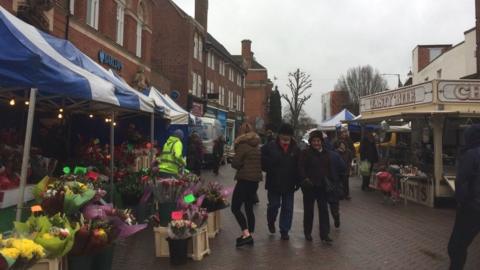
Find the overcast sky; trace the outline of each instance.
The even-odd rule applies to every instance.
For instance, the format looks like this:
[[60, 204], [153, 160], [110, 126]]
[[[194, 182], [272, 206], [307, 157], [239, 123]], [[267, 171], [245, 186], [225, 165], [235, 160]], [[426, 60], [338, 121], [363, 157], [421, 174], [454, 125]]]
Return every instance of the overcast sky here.
[[[399, 73], [404, 81], [411, 66], [411, 52], [417, 44], [455, 44], [464, 40], [463, 32], [475, 26], [475, 0], [209, 0], [208, 31], [233, 54], [241, 54], [241, 39], [252, 39], [252, 50], [255, 54], [256, 60], [267, 68], [271, 79], [278, 78], [275, 82], [283, 93], [287, 90], [286, 84], [289, 72], [299, 68], [311, 75], [313, 86], [310, 91], [314, 94], [306, 106], [307, 113], [319, 123], [321, 109], [319, 105], [322, 93], [332, 90], [338, 78], [351, 67], [369, 64], [383, 73]], [[194, 0], [173, 0], [193, 18], [194, 14]], [[397, 79], [393, 76], [385, 76], [391, 88], [395, 88]]]

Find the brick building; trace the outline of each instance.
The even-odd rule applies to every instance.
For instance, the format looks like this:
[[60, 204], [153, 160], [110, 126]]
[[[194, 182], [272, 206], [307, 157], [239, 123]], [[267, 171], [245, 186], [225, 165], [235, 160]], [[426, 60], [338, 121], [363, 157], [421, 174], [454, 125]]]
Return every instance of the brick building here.
[[154, 17], [153, 21], [154, 25], [152, 55], [152, 67], [163, 73], [171, 81], [171, 89], [178, 92], [177, 102], [196, 116], [206, 116], [219, 119], [226, 129], [227, 140], [234, 137], [235, 125], [239, 123], [243, 114], [243, 83], [246, 73], [241, 64], [237, 63], [227, 49], [207, 31], [208, 17], [208, 0], [195, 0], [195, 19], [188, 15], [171, 0], [157, 0], [153, 12], [159, 15]]
[[[96, 61], [106, 68], [113, 70], [132, 86], [138, 88], [138, 80], [153, 85], [159, 88], [169, 88], [169, 82], [161, 75], [151, 70], [152, 8], [152, 0], [90, 0], [48, 1], [48, 8], [31, 7], [25, 1], [13, 0], [0, 0], [1, 5], [24, 20], [57, 37], [67, 39], [88, 56]], [[36, 17], [45, 17], [39, 24]]]
[[333, 116], [337, 114], [349, 106], [349, 97], [348, 92], [344, 91], [331, 91], [321, 95], [321, 102], [322, 112], [321, 121], [325, 121], [330, 119]]
[[245, 82], [245, 110], [246, 120], [250, 123], [260, 132], [264, 130], [266, 122], [268, 124], [268, 113], [269, 97], [272, 90], [273, 84], [268, 77], [268, 72], [266, 68], [257, 62], [251, 49], [251, 40], [242, 40], [242, 54], [234, 56], [237, 62], [242, 64], [247, 71]]

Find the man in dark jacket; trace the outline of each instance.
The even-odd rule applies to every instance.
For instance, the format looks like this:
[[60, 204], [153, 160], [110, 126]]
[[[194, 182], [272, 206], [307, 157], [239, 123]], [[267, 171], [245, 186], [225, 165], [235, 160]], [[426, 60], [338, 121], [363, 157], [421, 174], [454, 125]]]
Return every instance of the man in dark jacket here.
[[374, 136], [371, 132], [367, 132], [364, 136], [361, 142], [360, 147], [360, 161], [367, 161], [370, 163], [369, 174], [362, 176], [362, 191], [370, 191], [370, 179], [374, 164], [378, 162], [379, 158]]
[[457, 165], [457, 172], [455, 184], [455, 195], [458, 204], [455, 223], [448, 246], [448, 253], [451, 261], [450, 268], [452, 270], [463, 269], [467, 256], [467, 251], [469, 246], [480, 230], [480, 124], [476, 124], [469, 127], [464, 133], [465, 141], [465, 147], [459, 157]]
[[275, 233], [275, 223], [278, 213], [279, 208], [281, 207], [279, 226], [281, 235], [281, 239], [286, 240], [290, 239], [288, 233], [291, 228], [293, 215], [294, 199], [294, 193], [299, 183], [298, 170], [298, 159], [300, 151], [293, 139], [294, 131], [292, 127], [287, 124], [282, 124], [279, 129], [277, 139], [268, 143], [262, 147], [262, 170], [266, 172], [266, 185], [265, 187], [268, 191], [268, 197], [267, 220], [270, 233]]

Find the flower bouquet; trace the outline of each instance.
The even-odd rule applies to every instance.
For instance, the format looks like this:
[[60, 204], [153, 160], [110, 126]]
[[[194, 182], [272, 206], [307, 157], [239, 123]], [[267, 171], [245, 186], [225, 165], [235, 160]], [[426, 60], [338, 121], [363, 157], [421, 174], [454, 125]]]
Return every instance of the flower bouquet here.
[[183, 219], [179, 220], [173, 220], [169, 223], [168, 228], [168, 237], [175, 240], [182, 239], [187, 239], [191, 237], [195, 233], [198, 226], [193, 222], [190, 220], [186, 219]]
[[176, 210], [177, 206], [177, 202], [184, 190], [187, 186], [187, 182], [181, 179], [167, 178], [154, 178], [150, 185], [155, 201], [158, 205], [159, 220], [161, 226], [167, 226], [171, 219], [171, 215], [172, 211]]
[[117, 179], [116, 186], [117, 190], [122, 197], [122, 201], [125, 205], [130, 206], [134, 206], [138, 204], [144, 193], [143, 172], [128, 172], [124, 177]]
[[197, 197], [204, 196], [204, 198], [201, 206], [207, 209], [208, 212], [212, 212], [226, 208], [229, 204], [227, 199], [229, 194], [232, 192], [232, 188], [226, 188], [218, 182], [209, 182], [207, 185], [199, 189], [197, 193], [196, 192]]
[[74, 243], [74, 236], [79, 227], [73, 228], [65, 215], [58, 214], [51, 217], [45, 216], [32, 216], [25, 222], [14, 222], [15, 232], [19, 235], [32, 239], [36, 243], [43, 247], [48, 258], [55, 258], [62, 257], [70, 251]]
[[0, 234], [0, 269], [28, 269], [33, 265], [39, 260], [46, 256], [43, 247], [37, 244], [31, 240], [22, 238], [11, 238], [3, 239]]

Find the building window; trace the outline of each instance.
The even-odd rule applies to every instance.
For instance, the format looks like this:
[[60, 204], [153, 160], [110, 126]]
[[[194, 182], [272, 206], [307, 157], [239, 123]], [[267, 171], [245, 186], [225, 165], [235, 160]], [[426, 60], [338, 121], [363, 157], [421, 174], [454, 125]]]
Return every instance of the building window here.
[[202, 57], [203, 53], [202, 54], [203, 50], [203, 42], [201, 37], [199, 37], [199, 43], [198, 54], [198, 58], [199, 62], [202, 62], [203, 61]]
[[225, 95], [225, 91], [224, 87], [220, 86], [219, 87], [219, 101], [220, 105], [224, 105]]
[[207, 80], [207, 94], [215, 93], [214, 92], [214, 85], [213, 81]]
[[245, 98], [242, 98], [242, 112], [245, 112]]
[[440, 55], [442, 54], [442, 48], [430, 48], [429, 51], [429, 60], [430, 62], [436, 58]]
[[233, 82], [234, 82], [234, 72], [232, 68], [229, 68], [229, 80]]
[[195, 95], [196, 95], [197, 89], [197, 74], [194, 72], [192, 72], [192, 94]]
[[237, 84], [240, 88], [241, 86], [241, 78], [240, 74], [237, 74]]
[[193, 55], [194, 59], [198, 59], [198, 51], [199, 43], [198, 45], [199, 39], [198, 35], [195, 31], [194, 36], [194, 48]]
[[[124, 22], [125, 8], [123, 4], [119, 2], [117, 2], [117, 26], [116, 41], [118, 44], [123, 46], [124, 38]], [[73, 0], [69, 0], [71, 1]]]
[[198, 83], [197, 90], [197, 97], [201, 97], [202, 95], [202, 85], [203, 83], [202, 78], [201, 76], [197, 74]]
[[99, 12], [99, 0], [88, 0], [87, 3], [87, 24], [96, 29], [97, 30], [98, 30]]
[[437, 79], [441, 79], [442, 77], [442, 69], [438, 69], [440, 70], [437, 70]]
[[69, 11], [70, 15], [74, 15], [75, 0], [68, 0], [70, 1], [69, 4]]
[[212, 52], [208, 52], [207, 57], [207, 66], [213, 70], [215, 70], [215, 66], [214, 55]]
[[138, 17], [137, 22], [136, 41], [136, 55], [137, 57], [141, 57], [142, 53], [142, 34], [144, 18], [144, 7], [142, 2], [140, 2], [137, 14]]
[[240, 95], [237, 94], [236, 101], [236, 109], [238, 112], [241, 108], [241, 99]]
[[219, 60], [219, 71], [220, 75], [225, 76], [225, 62], [221, 60]]

